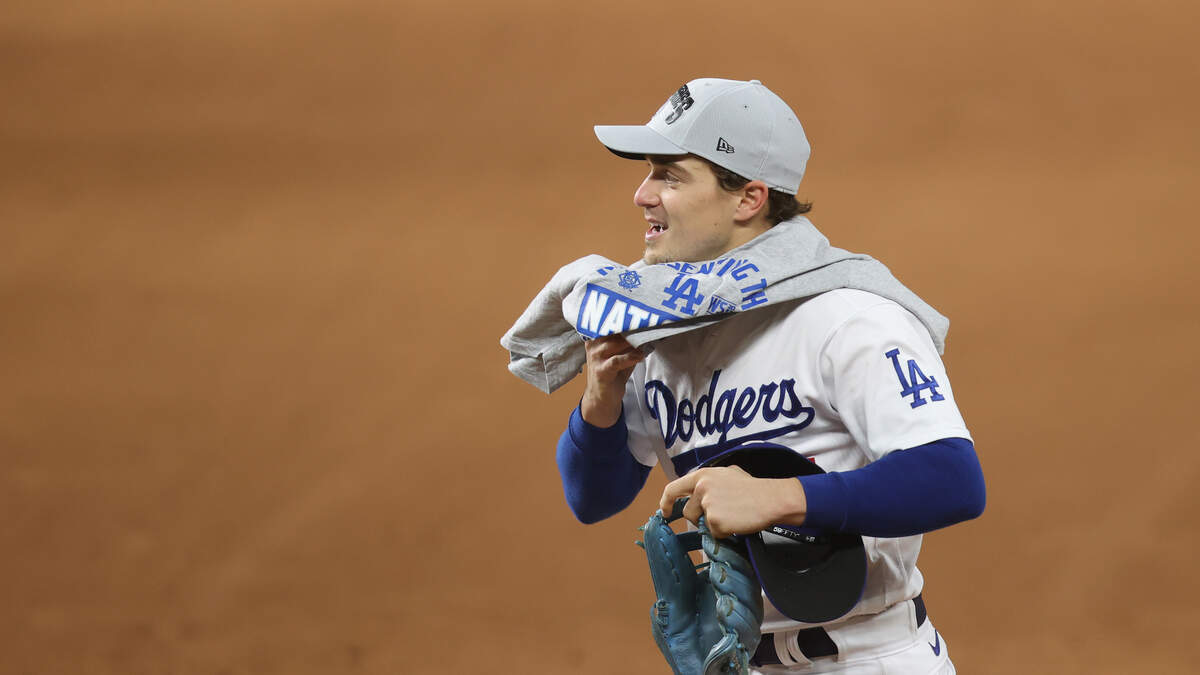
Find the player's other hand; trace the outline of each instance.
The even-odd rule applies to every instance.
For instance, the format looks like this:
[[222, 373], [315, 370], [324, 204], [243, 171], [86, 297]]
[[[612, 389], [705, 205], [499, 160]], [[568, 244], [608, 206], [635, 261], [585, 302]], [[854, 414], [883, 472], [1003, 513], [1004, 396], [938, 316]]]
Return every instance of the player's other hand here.
[[590, 340], [585, 343], [587, 368], [587, 383], [581, 403], [581, 412], [584, 420], [596, 427], [611, 427], [620, 417], [622, 400], [626, 383], [637, 364], [646, 357], [619, 334]]
[[689, 522], [696, 523], [701, 515], [705, 515], [707, 524], [714, 537], [723, 538], [735, 534], [747, 534], [762, 530], [773, 524], [802, 525], [806, 512], [806, 498], [800, 481], [794, 478], [774, 479], [755, 478], [738, 466], [699, 469], [667, 484], [661, 496], [659, 508], [668, 514], [678, 498], [690, 496], [682, 514]]

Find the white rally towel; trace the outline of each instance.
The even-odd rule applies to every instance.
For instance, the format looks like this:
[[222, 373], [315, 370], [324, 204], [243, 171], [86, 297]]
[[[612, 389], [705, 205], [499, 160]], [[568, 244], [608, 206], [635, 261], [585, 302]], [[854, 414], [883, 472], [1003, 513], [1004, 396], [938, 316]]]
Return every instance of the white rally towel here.
[[712, 324], [730, 314], [813, 296], [842, 287], [867, 291], [895, 301], [916, 315], [929, 331], [939, 353], [943, 352], [949, 320], [898, 281], [880, 261], [831, 246], [807, 218], [800, 216], [781, 223], [716, 260], [699, 263], [668, 263], [647, 265], [640, 261], [626, 267], [599, 255], [589, 255], [561, 267], [499, 342], [510, 352], [509, 371], [545, 392], [551, 393], [580, 373], [586, 360], [583, 340], [622, 332], [632, 345], [640, 348], [656, 340]]

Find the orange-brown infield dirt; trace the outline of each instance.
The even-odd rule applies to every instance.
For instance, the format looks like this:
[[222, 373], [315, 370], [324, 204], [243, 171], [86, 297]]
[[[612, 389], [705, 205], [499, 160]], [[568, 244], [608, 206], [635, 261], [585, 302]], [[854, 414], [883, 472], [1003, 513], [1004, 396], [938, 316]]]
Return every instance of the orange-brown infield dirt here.
[[559, 265], [591, 252], [630, 262], [639, 257], [644, 224], [631, 198], [644, 167], [609, 155], [592, 136], [593, 123], [642, 123], [679, 84], [701, 75], [763, 80], [796, 108], [814, 148], [800, 195], [815, 202], [812, 218], [837, 246], [872, 254], [953, 320], [945, 359], [988, 480], [988, 508], [980, 519], [928, 535], [920, 561], [930, 610], [961, 673], [1195, 673], [1198, 611], [1200, 299], [1195, 193], [1200, 175], [1198, 5], [1188, 2], [635, 3], [295, 1], [137, 2], [9, 2], [0, 15], [0, 673], [48, 673], [667, 673], [647, 627], [653, 594], [634, 530], [651, 512], [665, 480], [657, 471], [633, 507], [595, 526], [576, 523], [561, 496], [553, 445], [582, 389], [582, 377], [549, 398], [509, 374], [498, 339]]

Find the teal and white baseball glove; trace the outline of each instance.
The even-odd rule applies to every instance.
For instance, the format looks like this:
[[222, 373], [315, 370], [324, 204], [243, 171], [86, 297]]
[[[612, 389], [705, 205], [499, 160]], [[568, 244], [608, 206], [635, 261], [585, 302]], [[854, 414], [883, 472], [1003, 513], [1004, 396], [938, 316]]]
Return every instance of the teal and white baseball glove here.
[[[676, 534], [668, 524], [680, 517], [684, 500], [680, 500], [668, 516], [656, 511], [643, 528], [643, 539], [637, 543], [645, 549], [657, 599], [651, 610], [652, 631], [659, 648], [676, 675], [714, 675], [718, 673], [749, 673], [748, 661], [760, 642], [763, 607], [761, 589], [748, 559], [737, 551], [732, 540], [712, 538], [702, 517], [697, 531]], [[709, 562], [698, 566], [693, 563], [687, 552], [703, 548]]]

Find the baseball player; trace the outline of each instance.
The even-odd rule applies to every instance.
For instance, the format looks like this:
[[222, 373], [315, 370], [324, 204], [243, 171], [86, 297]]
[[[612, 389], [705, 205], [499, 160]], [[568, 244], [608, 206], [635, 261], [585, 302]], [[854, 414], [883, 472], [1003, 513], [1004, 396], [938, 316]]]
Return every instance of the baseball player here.
[[[922, 574], [916, 566], [923, 533], [979, 516], [986, 502], [983, 475], [939, 353], [942, 337], [915, 313], [920, 299], [904, 302], [862, 289], [851, 273], [835, 278], [830, 290], [781, 302], [758, 303], [753, 276], [719, 321], [636, 348], [618, 331], [586, 342], [587, 385], [558, 444], [557, 458], [568, 503], [581, 522], [593, 523], [630, 505], [656, 464], [671, 478], [660, 498], [665, 513], [679, 497], [690, 497], [683, 515], [695, 524], [703, 515], [714, 537], [752, 533], [777, 523], [861, 534], [868, 557], [868, 576], [861, 599], [847, 615], [819, 626], [792, 621], [767, 602], [759, 645], [750, 665], [760, 673], [954, 673], [946, 642], [925, 611]], [[759, 81], [696, 79], [676, 90], [645, 125], [595, 127], [596, 136], [614, 154], [646, 163], [647, 174], [633, 195], [645, 220], [643, 264], [674, 266], [678, 287], [664, 286], [664, 306], [684, 297], [690, 274], [756, 249], [782, 265], [803, 265], [804, 252], [761, 251], [764, 235], [776, 228], [809, 228], [808, 205], [795, 198], [810, 151], [802, 126], [786, 103]], [[826, 473], [793, 479], [757, 479], [736, 467], [696, 468], [715, 451], [749, 440], [770, 440], [816, 462]]]

